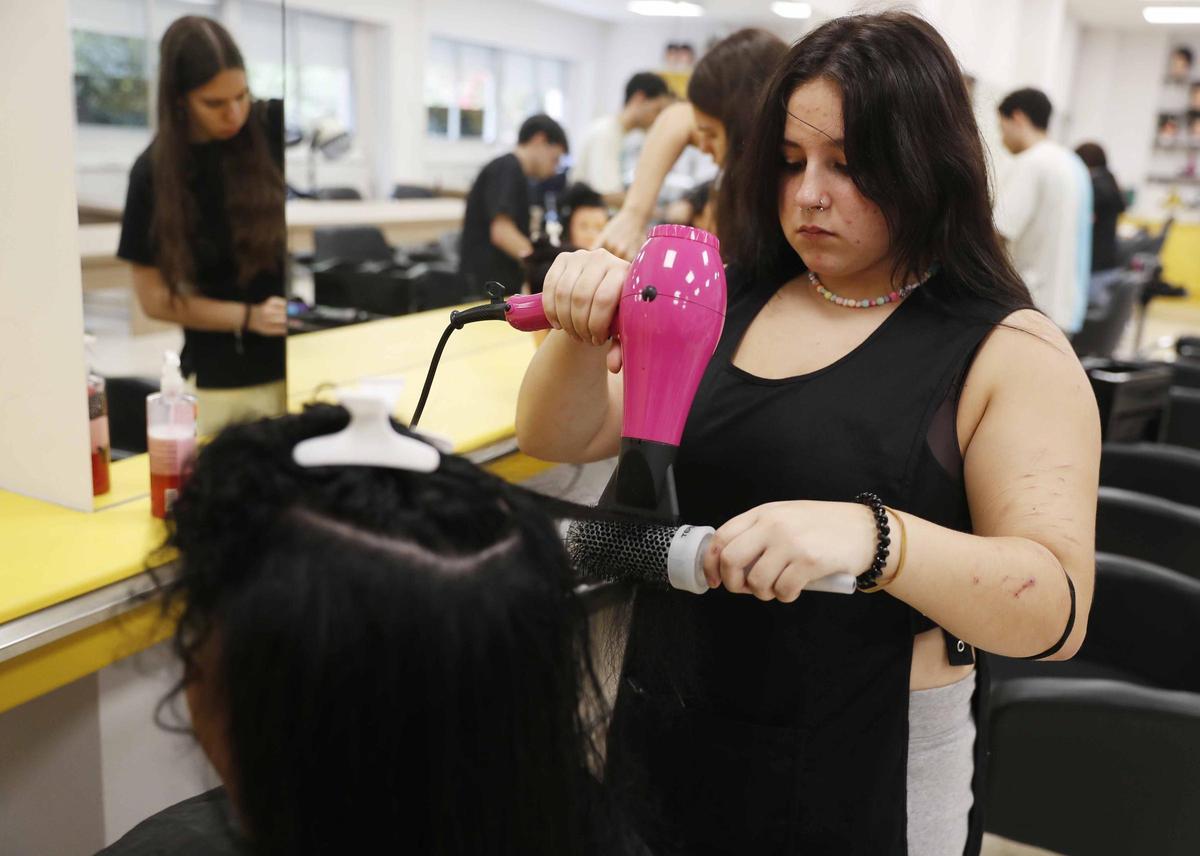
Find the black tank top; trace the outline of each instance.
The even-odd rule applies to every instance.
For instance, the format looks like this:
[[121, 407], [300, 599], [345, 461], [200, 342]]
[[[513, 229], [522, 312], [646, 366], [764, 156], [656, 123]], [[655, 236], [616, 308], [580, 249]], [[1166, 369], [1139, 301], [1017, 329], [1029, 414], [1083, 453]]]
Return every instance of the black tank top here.
[[[907, 714], [913, 633], [934, 625], [890, 595], [806, 593], [790, 605], [715, 590], [702, 595], [643, 589], [637, 594], [621, 684], [609, 736], [608, 779], [656, 854], [902, 854], [906, 852]], [[823, 370], [779, 381], [754, 377], [732, 365], [732, 357], [750, 323], [773, 294], [773, 289], [747, 290], [730, 269], [730, 290], [737, 290], [720, 343], [699, 388], [677, 456], [676, 479], [683, 522], [716, 526], [761, 503], [785, 500], [851, 501], [861, 491], [874, 491], [890, 506], [957, 530], [971, 530], [955, 428], [955, 411], [963, 377], [986, 334], [1010, 311], [981, 301], [949, 304], [930, 293], [951, 291], [937, 277], [915, 292], [858, 348]], [[975, 816], [967, 852], [976, 852], [982, 831]]]

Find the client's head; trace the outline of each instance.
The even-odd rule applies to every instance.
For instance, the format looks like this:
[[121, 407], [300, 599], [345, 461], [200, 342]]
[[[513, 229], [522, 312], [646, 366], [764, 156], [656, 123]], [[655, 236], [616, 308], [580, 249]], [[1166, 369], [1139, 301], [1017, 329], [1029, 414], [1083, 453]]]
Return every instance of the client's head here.
[[297, 441], [343, 428], [349, 417], [341, 407], [317, 406], [300, 415], [230, 427], [201, 452], [193, 475], [174, 507], [170, 543], [179, 550], [179, 575], [168, 594], [181, 612], [175, 643], [197, 737], [225, 782], [256, 853], [574, 853], [588, 850], [578, 787], [591, 751], [578, 702], [589, 671], [584, 614], [572, 592], [572, 574], [552, 523], [529, 497], [462, 459], [447, 454], [434, 474], [351, 466], [303, 468], [291, 459]]

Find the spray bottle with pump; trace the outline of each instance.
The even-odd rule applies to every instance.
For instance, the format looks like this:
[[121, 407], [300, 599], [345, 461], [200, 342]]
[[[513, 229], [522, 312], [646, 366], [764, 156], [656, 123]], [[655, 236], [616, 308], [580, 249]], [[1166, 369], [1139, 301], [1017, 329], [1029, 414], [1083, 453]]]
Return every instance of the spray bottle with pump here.
[[196, 449], [197, 425], [197, 399], [185, 391], [179, 357], [176, 353], [167, 350], [164, 354], [160, 392], [147, 396], [147, 444], [149, 453], [152, 513], [155, 517], [164, 518], [185, 479]]

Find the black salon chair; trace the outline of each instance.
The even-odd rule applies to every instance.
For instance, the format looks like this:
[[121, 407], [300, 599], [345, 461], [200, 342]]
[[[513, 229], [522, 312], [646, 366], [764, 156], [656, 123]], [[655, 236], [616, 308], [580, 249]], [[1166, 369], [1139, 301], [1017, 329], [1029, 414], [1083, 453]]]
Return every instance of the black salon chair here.
[[1104, 445], [1100, 465], [1100, 485], [1137, 492], [1200, 508], [1200, 450], [1160, 443], [1111, 443]]
[[1166, 410], [1164, 416], [1161, 438], [1162, 442], [1194, 449], [1200, 449], [1200, 390], [1186, 387], [1173, 387], [1169, 390]]
[[1172, 386], [1184, 387], [1192, 389], [1200, 389], [1200, 357], [1181, 357], [1172, 364]]
[[1195, 579], [1200, 579], [1200, 509], [1156, 497], [1117, 488], [1100, 487], [1097, 512], [1096, 551], [1126, 556], [1157, 564]]
[[408, 271], [412, 264], [409, 258], [389, 245], [381, 230], [373, 226], [314, 229], [314, 260], [312, 266], [315, 303], [321, 306], [359, 309], [379, 315], [400, 315], [412, 312], [414, 290]]
[[355, 226], [353, 227], [319, 228], [314, 230], [314, 248], [313, 259], [315, 264], [375, 262], [394, 262], [395, 252], [379, 228], [372, 226]]
[[416, 312], [452, 306], [472, 301], [480, 296], [471, 293], [469, 282], [455, 267], [442, 262], [429, 262], [414, 265], [408, 272], [413, 284], [413, 306], [412, 311]]
[[344, 186], [336, 186], [334, 187], [326, 187], [317, 189], [314, 195], [317, 200], [361, 200], [363, 197], [360, 191], [354, 187]]
[[1126, 328], [1133, 317], [1145, 280], [1144, 274], [1133, 271], [1123, 271], [1119, 280], [1110, 288], [1108, 300], [1101, 306], [1089, 310], [1080, 329], [1071, 339], [1072, 347], [1080, 357], [1094, 357], [1111, 358], [1118, 345]]
[[396, 184], [393, 189], [391, 196], [392, 199], [400, 200], [411, 199], [422, 199], [435, 198], [436, 195], [434, 191], [426, 187], [414, 185]]
[[1085, 640], [1074, 659], [1056, 662], [1020, 660], [990, 655], [988, 660], [994, 682], [1035, 677], [1083, 679], [1103, 678], [1173, 690], [1200, 692], [1200, 640], [1194, 629], [1200, 626], [1200, 581], [1141, 560], [1099, 552], [1096, 557], [1095, 591]]
[[405, 270], [398, 268], [379, 270], [358, 270], [348, 266], [324, 270], [313, 270], [314, 301], [320, 307], [351, 308], [378, 315], [392, 316], [407, 314], [413, 311], [413, 284]]
[[114, 460], [147, 452], [146, 396], [159, 391], [159, 383], [156, 379], [141, 377], [110, 377], [105, 379], [108, 405], [110, 442]]
[[1200, 789], [1200, 695], [1125, 684], [1116, 681], [1031, 678], [996, 685], [992, 695], [985, 823], [987, 830], [1003, 837], [1074, 856], [1130, 856], [1134, 854], [1177, 856], [1200, 853], [1200, 825], [1197, 821]]
[[1155, 257], [1159, 256], [1174, 222], [1174, 217], [1168, 219], [1157, 235], [1151, 235], [1145, 230], [1140, 230], [1138, 234], [1128, 239], [1118, 239], [1116, 247], [1119, 266], [1124, 267], [1130, 265], [1136, 256], [1144, 256]]

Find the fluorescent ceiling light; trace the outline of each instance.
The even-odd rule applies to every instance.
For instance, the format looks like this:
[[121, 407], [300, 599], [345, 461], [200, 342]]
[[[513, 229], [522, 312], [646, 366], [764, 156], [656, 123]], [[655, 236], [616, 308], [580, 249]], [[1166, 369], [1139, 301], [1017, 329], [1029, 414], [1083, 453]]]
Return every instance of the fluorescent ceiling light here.
[[772, 12], [778, 16], [793, 19], [806, 19], [811, 17], [812, 11], [811, 4], [804, 2], [773, 2], [770, 7]]
[[1148, 6], [1143, 9], [1143, 17], [1148, 23], [1163, 24], [1195, 24], [1200, 23], [1200, 6]]
[[626, 6], [629, 11], [639, 15], [653, 16], [698, 17], [704, 14], [703, 7], [695, 3], [682, 0], [630, 0]]

